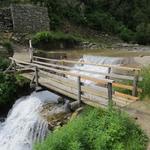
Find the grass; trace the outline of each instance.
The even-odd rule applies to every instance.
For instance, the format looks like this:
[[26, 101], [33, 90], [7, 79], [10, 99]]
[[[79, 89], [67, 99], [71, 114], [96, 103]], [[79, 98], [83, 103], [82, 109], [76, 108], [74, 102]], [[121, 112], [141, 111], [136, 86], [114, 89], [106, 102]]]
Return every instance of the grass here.
[[133, 120], [129, 119], [129, 117], [125, 114], [117, 110], [105, 111], [101, 109], [98, 109], [86, 108], [82, 115], [72, 121], [71, 121], [66, 125], [58, 130], [54, 131], [54, 133], [50, 133], [46, 140], [43, 142], [35, 145], [35, 150], [146, 150], [148, 139], [144, 132], [140, 129], [138, 125], [135, 124]]
[[150, 99], [150, 66], [146, 67], [145, 66], [142, 70], [141, 75], [143, 78], [143, 79], [140, 83], [139, 81], [139, 86], [143, 91], [141, 95], [141, 98], [149, 97]]

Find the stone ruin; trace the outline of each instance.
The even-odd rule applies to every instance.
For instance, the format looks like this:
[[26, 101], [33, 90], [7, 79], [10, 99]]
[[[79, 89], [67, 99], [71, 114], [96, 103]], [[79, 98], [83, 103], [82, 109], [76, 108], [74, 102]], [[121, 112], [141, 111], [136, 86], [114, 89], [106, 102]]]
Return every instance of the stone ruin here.
[[8, 8], [1, 8], [0, 11], [0, 32], [7, 32], [24, 33], [30, 33], [42, 31], [49, 31], [49, 21], [48, 12], [47, 8], [43, 7], [41, 7], [30, 5], [18, 5], [14, 4], [16, 5], [12, 5]]

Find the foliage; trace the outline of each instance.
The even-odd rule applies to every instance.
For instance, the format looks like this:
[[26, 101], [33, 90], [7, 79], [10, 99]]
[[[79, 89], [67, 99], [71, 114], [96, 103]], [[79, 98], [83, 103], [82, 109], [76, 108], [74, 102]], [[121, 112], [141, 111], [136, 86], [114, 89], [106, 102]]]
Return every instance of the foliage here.
[[9, 55], [13, 56], [14, 51], [12, 45], [9, 41], [4, 41], [3, 45], [6, 49], [7, 50]]
[[136, 36], [137, 37], [135, 37], [137, 42], [141, 44], [149, 44], [150, 42], [150, 22], [149, 24], [141, 23], [141, 24], [137, 26], [136, 31], [137, 29]]
[[[1, 72], [0, 75], [0, 110], [9, 108], [9, 105], [11, 108], [11, 106], [18, 97], [22, 96], [21, 94], [25, 93], [25, 89], [27, 93], [29, 90], [29, 81], [26, 79], [16, 74], [6, 74]], [[8, 59], [4, 58], [0, 58], [0, 70], [4, 71], [9, 65], [9, 63], [10, 63]]]
[[67, 46], [70, 47], [76, 45], [80, 43], [81, 39], [75, 36], [70, 34], [66, 34], [62, 32], [39, 32], [33, 37], [32, 41], [34, 46], [37, 47], [41, 47], [39, 46], [43, 47], [47, 45], [50, 47], [48, 48], [59, 48], [60, 45], [63, 44], [63, 47], [67, 48]]
[[24, 89], [28, 90], [29, 85], [29, 81], [23, 78], [18, 75], [8, 74], [0, 73], [0, 108], [3, 108], [8, 107], [13, 104], [15, 100], [19, 97], [22, 92], [23, 94]]
[[147, 137], [139, 127], [123, 113], [115, 110], [107, 111], [96, 109], [87, 109], [81, 116], [70, 122], [66, 125], [53, 133], [50, 133], [46, 140], [42, 143], [35, 146], [35, 150], [127, 150], [145, 150], [147, 145], [148, 139]]
[[142, 98], [147, 96], [150, 97], [150, 66], [148, 67], [146, 67], [142, 69], [141, 75], [143, 79], [140, 83], [139, 81], [139, 86], [142, 90], [142, 95], [141, 96]]
[[8, 59], [4, 58], [1, 58], [0, 56], [0, 71], [4, 71], [9, 65], [10, 61]]
[[[35, 0], [1, 0], [0, 2], [5, 4], [16, 3], [31, 3], [47, 7], [48, 9], [50, 21], [50, 26], [52, 30], [59, 30], [64, 23], [65, 25], [66, 19], [70, 22], [72, 22], [78, 25], [85, 25], [91, 28], [104, 32], [121, 35], [120, 36], [121, 38], [127, 42], [133, 41], [137, 42], [141, 44], [150, 44], [150, 40], [149, 39], [150, 35], [149, 31], [150, 17], [150, 1], [148, 0], [123, 0], [125, 1], [117, 0], [76, 0]], [[135, 39], [132, 33], [136, 33]], [[124, 28], [121, 27], [124, 26]]]

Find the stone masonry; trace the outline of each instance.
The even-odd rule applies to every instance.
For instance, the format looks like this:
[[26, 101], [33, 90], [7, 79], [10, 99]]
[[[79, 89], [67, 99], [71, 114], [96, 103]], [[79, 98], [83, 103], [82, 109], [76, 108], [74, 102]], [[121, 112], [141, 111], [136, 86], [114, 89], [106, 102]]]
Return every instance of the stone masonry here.
[[49, 20], [47, 8], [30, 5], [12, 5], [8, 8], [2, 9], [0, 9], [0, 32], [12, 31], [18, 33], [30, 33], [42, 31], [49, 31]]
[[7, 9], [0, 9], [0, 32], [4, 32], [2, 31], [8, 32], [13, 30], [12, 18], [11, 17], [11, 12], [9, 8], [5, 8]]

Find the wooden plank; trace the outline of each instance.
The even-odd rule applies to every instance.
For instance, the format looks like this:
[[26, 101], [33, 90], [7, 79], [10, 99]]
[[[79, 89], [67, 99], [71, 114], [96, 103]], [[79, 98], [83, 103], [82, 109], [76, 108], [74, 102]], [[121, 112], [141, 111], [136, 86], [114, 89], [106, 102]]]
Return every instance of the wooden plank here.
[[77, 73], [72, 73], [70, 72], [57, 69], [51, 68], [44, 66], [31, 63], [29, 63], [18, 60], [11, 58], [10, 59], [14, 60], [19, 63], [25, 64], [29, 64], [27, 65], [34, 67], [38, 67], [40, 69], [44, 69], [49, 71], [53, 71], [57, 73], [68, 75], [70, 75], [76, 77], [80, 76], [82, 79], [89, 80], [97, 83], [98, 84], [106, 84], [110, 82], [111, 83], [114, 81], [112, 80], [105, 79], [101, 79], [90, 77], [85, 75], [81, 75]]
[[142, 69], [138, 68], [127, 67], [114, 65], [104, 64], [99, 64], [84, 62], [79, 62], [70, 60], [66, 60], [62, 59], [64, 60], [52, 59], [46, 58], [35, 56], [33, 56], [33, 58], [40, 59], [40, 60], [44, 60], [56, 62], [61, 62], [62, 64], [62, 62], [75, 64], [79, 64], [92, 65], [104, 67], [108, 67], [120, 69], [124, 70], [135, 71], [139, 71]]
[[[88, 85], [84, 84], [85, 85], [81, 85], [81, 89], [82, 93], [87, 93], [97, 96], [105, 98], [108, 98], [108, 89], [106, 88], [99, 87], [94, 85], [90, 86], [92, 85]], [[51, 76], [51, 78], [49, 75], [50, 79], [50, 80], [60, 83], [66, 86], [70, 87], [74, 89], [77, 89], [77, 84], [75, 80], [74, 80], [70, 82], [69, 83], [67, 78], [66, 80], [63, 76], [62, 79], [55, 78], [55, 76]], [[43, 78], [44, 78], [44, 76], [42, 76]], [[45, 75], [45, 79], [46, 77]]]
[[80, 108], [81, 104], [81, 81], [80, 77], [77, 78], [78, 90], [78, 94], [77, 98], [79, 105]]
[[[100, 74], [105, 76], [109, 78], [107, 79], [112, 78], [113, 78], [125, 80], [134, 80], [134, 77], [132, 76], [122, 75], [111, 73], [105, 73], [93, 71], [89, 71], [82, 69], [70, 67], [69, 66], [59, 65], [48, 63], [36, 61], [33, 61], [33, 63], [47, 66], [58, 68], [69, 70], [75, 70], [84, 72], [96, 74], [100, 75]], [[108, 70], [112, 70], [111, 69], [109, 66], [110, 69]]]
[[125, 98], [129, 100], [135, 100], [133, 101], [139, 100], [139, 98], [134, 96], [128, 95], [123, 93], [117, 92], [115, 90], [115, 94], [114, 95], [116, 96]]

